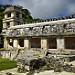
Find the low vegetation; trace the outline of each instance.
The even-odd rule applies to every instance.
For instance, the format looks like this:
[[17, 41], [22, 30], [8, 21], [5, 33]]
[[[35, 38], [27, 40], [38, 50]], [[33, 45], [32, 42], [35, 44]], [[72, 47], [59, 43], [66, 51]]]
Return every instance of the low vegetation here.
[[0, 71], [3, 70], [9, 69], [17, 67], [17, 62], [16, 61], [12, 61], [8, 59], [4, 58], [0, 58]]

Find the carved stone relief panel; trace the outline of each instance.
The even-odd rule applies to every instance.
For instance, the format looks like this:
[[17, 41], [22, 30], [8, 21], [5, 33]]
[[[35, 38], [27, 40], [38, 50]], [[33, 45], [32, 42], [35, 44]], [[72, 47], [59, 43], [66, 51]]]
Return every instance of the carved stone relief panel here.
[[31, 27], [22, 28], [20, 29], [21, 28], [17, 29], [18, 28], [14, 29], [9, 29], [6, 34], [8, 36], [19, 36], [17, 35], [22, 36], [34, 36], [47, 35], [59, 35], [63, 34], [61, 35], [67, 34], [65, 35], [70, 34], [75, 34], [75, 23], [59, 23], [61, 24], [56, 24], [50, 25], [52, 24], [48, 25], [50, 24], [39, 26], [37, 26], [33, 27], [35, 26]]
[[22, 29], [20, 29], [20, 35], [24, 35], [24, 30]]
[[32, 33], [30, 34], [35, 35], [42, 34], [42, 27], [35, 27], [32, 29]]
[[49, 34], [50, 32], [50, 26], [43, 26], [43, 31], [42, 29], [43, 34]]
[[74, 31], [74, 27], [69, 24], [67, 24], [67, 25], [64, 32], [69, 33], [73, 33]]
[[28, 35], [29, 32], [29, 28], [26, 28], [22, 31], [24, 31], [24, 35]]
[[20, 29], [17, 29], [17, 35], [21, 34], [20, 33]]
[[50, 27], [52, 33], [57, 33], [57, 25], [52, 25], [51, 29]]

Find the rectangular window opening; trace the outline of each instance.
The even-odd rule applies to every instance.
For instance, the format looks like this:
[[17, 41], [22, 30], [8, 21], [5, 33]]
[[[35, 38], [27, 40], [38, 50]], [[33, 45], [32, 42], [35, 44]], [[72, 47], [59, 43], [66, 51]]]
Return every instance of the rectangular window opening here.
[[8, 17], [11, 17], [11, 13], [8, 13]]
[[24, 39], [19, 39], [19, 45], [20, 47], [24, 47]]
[[48, 48], [51, 49], [57, 49], [57, 45], [56, 38], [49, 38], [48, 41]]
[[75, 37], [65, 37], [65, 49], [75, 49]]
[[31, 44], [31, 48], [41, 48], [41, 38], [31, 38], [30, 42]]

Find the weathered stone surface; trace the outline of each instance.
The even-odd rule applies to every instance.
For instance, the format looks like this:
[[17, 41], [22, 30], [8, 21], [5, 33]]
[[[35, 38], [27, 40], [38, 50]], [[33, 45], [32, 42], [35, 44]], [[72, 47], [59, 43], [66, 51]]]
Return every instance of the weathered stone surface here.
[[54, 35], [68, 35], [72, 34], [70, 35], [75, 34], [75, 24], [74, 26], [75, 22], [75, 19], [70, 19], [68, 20], [55, 21], [51, 22], [45, 22], [33, 24], [28, 24], [16, 26], [10, 27], [6, 33], [7, 38], [8, 37], [12, 36], [10, 37], [16, 36], [14, 37], [21, 36], [42, 36], [40, 35], [44, 36], [45, 34], [45, 36]]
[[7, 72], [6, 75], [14, 75], [11, 73]]
[[[42, 57], [44, 58], [33, 59], [35, 58], [29, 59], [30, 58], [24, 59], [22, 59], [18, 60], [18, 64], [19, 62], [18, 67], [19, 65], [18, 70], [20, 72], [24, 72], [27, 70], [28, 71], [30, 71], [39, 70], [36, 72], [40, 71], [38, 72], [46, 70], [50, 70], [54, 69], [55, 72], [67, 71], [70, 72], [75, 72], [75, 66], [74, 66], [70, 64], [64, 64], [64, 62], [60, 61], [57, 59], [53, 57], [48, 58], [50, 57]], [[25, 66], [29, 66], [29, 70], [25, 68]], [[25, 70], [25, 71], [24, 71], [24, 70]]]

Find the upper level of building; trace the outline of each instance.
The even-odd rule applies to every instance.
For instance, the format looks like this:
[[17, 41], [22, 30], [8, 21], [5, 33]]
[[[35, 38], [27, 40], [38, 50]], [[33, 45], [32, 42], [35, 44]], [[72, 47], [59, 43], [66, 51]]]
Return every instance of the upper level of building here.
[[6, 37], [22, 37], [35, 36], [60, 36], [64, 35], [67, 36], [74, 35], [75, 37], [75, 18], [70, 19], [60, 20], [54, 21], [50, 21], [46, 22], [48, 21], [44, 22], [36, 23], [24, 24], [16, 26], [13, 26], [7, 29], [9, 30], [6, 32]]
[[22, 14], [21, 7], [15, 6], [10, 6], [12, 7], [7, 7], [3, 13], [4, 13], [3, 25], [2, 34], [5, 35], [5, 33], [9, 27], [11, 27], [17, 25], [23, 24]]
[[3, 28], [2, 33], [4, 33], [4, 36], [6, 32], [6, 35], [12, 37], [10, 36], [14, 37], [12, 36], [18, 36], [16, 35], [23, 36], [21, 35], [26, 36], [35, 36], [40, 35], [38, 36], [43, 35], [48, 35], [46, 34], [51, 35], [56, 35], [60, 33], [61, 35], [63, 33], [64, 36], [65, 32], [67, 32], [66, 35], [67, 33], [70, 34], [68, 33], [75, 34], [75, 15], [67, 16], [63, 17], [65, 18], [61, 17], [57, 19], [58, 18], [56, 18], [45, 20], [38, 21], [33, 23], [25, 24], [23, 24], [22, 15], [21, 7], [13, 6], [9, 7], [7, 7], [4, 12], [3, 11], [5, 18], [4, 16], [3, 23]]
[[9, 7], [7, 7], [3, 13], [4, 13], [4, 19], [3, 20], [7, 18], [22, 18], [22, 14], [21, 7], [13, 6]]

